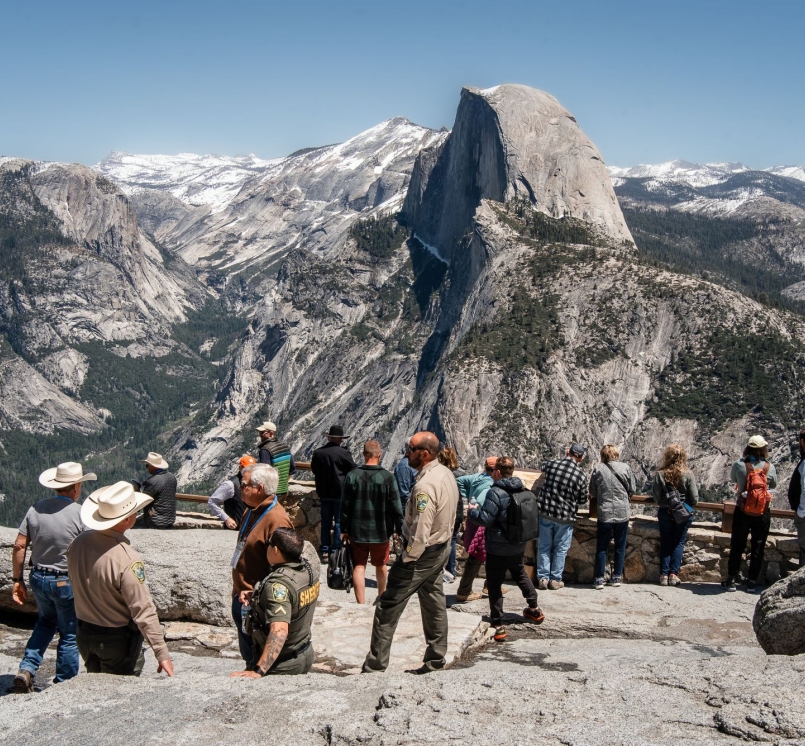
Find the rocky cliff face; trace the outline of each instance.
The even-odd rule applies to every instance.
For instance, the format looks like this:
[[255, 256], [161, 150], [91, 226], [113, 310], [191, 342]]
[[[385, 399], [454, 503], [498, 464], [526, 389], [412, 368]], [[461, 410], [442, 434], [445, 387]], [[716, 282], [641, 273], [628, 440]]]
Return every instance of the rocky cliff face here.
[[[251, 441], [250, 425], [261, 416], [274, 418], [299, 455], [308, 455], [329, 423], [340, 420], [356, 439], [377, 436], [388, 447], [384, 463], [393, 462], [406, 437], [419, 428], [430, 427], [458, 449], [464, 463], [474, 468], [484, 454], [505, 452], [532, 467], [577, 439], [597, 447], [606, 442], [618, 442], [635, 468], [654, 466], [666, 444], [678, 440], [690, 450], [693, 467], [706, 487], [724, 486], [730, 463], [741, 450], [749, 431], [763, 430], [778, 462], [790, 462], [789, 432], [804, 414], [795, 383], [803, 370], [803, 322], [700, 278], [668, 272], [635, 251], [598, 154], [567, 113], [549, 96], [517, 86], [503, 86], [488, 92], [464, 89], [454, 131], [445, 142], [420, 154], [402, 214], [408, 235], [379, 221], [353, 231], [336, 252], [291, 251], [259, 308], [219, 396], [212, 428], [185, 451], [184, 476], [213, 473]], [[371, 236], [398, 236], [391, 252], [381, 252]]]

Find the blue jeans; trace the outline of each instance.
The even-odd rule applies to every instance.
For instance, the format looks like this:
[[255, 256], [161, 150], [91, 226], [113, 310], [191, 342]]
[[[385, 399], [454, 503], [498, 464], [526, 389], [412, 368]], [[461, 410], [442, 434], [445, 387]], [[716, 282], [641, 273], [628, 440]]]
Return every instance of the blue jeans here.
[[609, 541], [614, 538], [614, 562], [613, 577], [622, 578], [626, 551], [628, 528], [628, 521], [615, 523], [598, 522], [597, 529], [597, 538], [594, 574], [594, 579], [601, 579], [605, 577]]
[[571, 545], [573, 532], [573, 525], [560, 523], [540, 516], [539, 521], [539, 533], [537, 553], [537, 579], [547, 579], [561, 581], [567, 553]]
[[34, 569], [30, 574], [29, 580], [38, 608], [39, 615], [31, 636], [26, 646], [24, 657], [20, 665], [20, 670], [26, 670], [35, 675], [42, 661], [44, 654], [58, 629], [59, 635], [57, 650], [56, 673], [54, 681], [59, 683], [78, 675], [79, 665], [79, 655], [76, 641], [77, 621], [74, 604], [72, 587], [67, 575], [60, 576]]
[[[321, 502], [321, 540], [320, 553], [328, 553], [341, 547], [340, 510], [340, 500], [323, 500]], [[331, 543], [331, 531], [335, 531], [332, 537], [332, 546]]]
[[660, 538], [660, 575], [679, 574], [688, 530], [693, 520], [693, 513], [685, 523], [677, 524], [667, 508], [661, 506], [658, 510], [658, 518]]
[[246, 665], [246, 670], [252, 670], [256, 663], [253, 643], [251, 637], [244, 632], [242, 626], [242, 605], [237, 594], [232, 600], [232, 618], [235, 624], [238, 634], [239, 651]]

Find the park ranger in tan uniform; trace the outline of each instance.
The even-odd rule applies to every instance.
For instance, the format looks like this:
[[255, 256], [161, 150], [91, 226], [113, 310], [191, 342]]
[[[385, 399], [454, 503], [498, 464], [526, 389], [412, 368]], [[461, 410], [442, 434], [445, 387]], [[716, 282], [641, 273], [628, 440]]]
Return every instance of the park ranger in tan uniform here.
[[407, 503], [403, 531], [405, 547], [390, 570], [386, 591], [377, 600], [370, 649], [363, 665], [363, 672], [382, 671], [388, 667], [392, 640], [399, 619], [412, 595], [417, 594], [420, 602], [423, 627], [427, 645], [422, 666], [411, 673], [426, 673], [444, 667], [447, 648], [448, 621], [443, 585], [443, 569], [448, 557], [459, 495], [455, 479], [451, 471], [437, 461], [439, 440], [432, 432], [421, 432], [411, 437], [407, 451], [410, 466], [419, 472]]
[[79, 651], [89, 673], [106, 673], [124, 675], [139, 675], [144, 665], [142, 642], [145, 637], [159, 662], [158, 669], [173, 677], [173, 666], [153, 601], [146, 582], [145, 568], [141, 556], [132, 549], [124, 533], [134, 525], [138, 511], [152, 502], [152, 497], [136, 492], [129, 482], [119, 482], [93, 492], [82, 506], [81, 521], [90, 529], [77, 537], [68, 549], [68, 571], [73, 588], [78, 625], [77, 640]]

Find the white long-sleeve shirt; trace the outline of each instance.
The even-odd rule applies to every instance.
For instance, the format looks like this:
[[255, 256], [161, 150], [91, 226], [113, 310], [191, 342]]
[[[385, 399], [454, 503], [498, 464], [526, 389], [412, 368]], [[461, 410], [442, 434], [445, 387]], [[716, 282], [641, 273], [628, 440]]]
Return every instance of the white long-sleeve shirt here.
[[212, 514], [224, 523], [228, 518], [222, 507], [225, 501], [234, 497], [234, 486], [230, 478], [219, 485], [209, 498], [207, 504]]

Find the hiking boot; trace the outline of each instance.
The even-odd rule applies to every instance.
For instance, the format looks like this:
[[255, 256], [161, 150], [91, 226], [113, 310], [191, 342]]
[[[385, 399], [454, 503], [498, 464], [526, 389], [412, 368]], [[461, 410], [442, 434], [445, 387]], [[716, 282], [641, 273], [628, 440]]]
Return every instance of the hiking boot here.
[[605, 584], [604, 582], [604, 578], [596, 578], [594, 581], [594, 588], [595, 590], [599, 590], [603, 589]]
[[523, 612], [523, 616], [528, 620], [536, 624], [541, 624], [545, 618], [544, 614], [539, 607], [534, 608], [526, 607]]
[[737, 588], [734, 578], [730, 577], [721, 582], [721, 587], [725, 590], [731, 592], [736, 592]]
[[548, 584], [548, 590], [558, 590], [564, 588], [564, 583], [560, 580], [550, 580]]
[[668, 580], [668, 585], [673, 586], [678, 586], [681, 582], [680, 578], [675, 574], [670, 574]]
[[507, 637], [507, 628], [501, 624], [496, 627], [494, 632], [493, 639], [498, 642], [506, 641]]
[[746, 580], [746, 593], [755, 593], [760, 592], [756, 581], [752, 580]]
[[547, 578], [540, 578], [538, 582], [538, 590], [548, 590], [548, 588], [549, 582]]
[[622, 577], [618, 576], [610, 577], [609, 584], [612, 587], [617, 587], [621, 586], [622, 582]]
[[661, 575], [660, 581], [660, 585], [663, 586], [668, 586], [669, 582], [668, 576], [666, 575]]
[[34, 684], [33, 675], [28, 670], [20, 669], [14, 678], [13, 683], [13, 693], [30, 693], [34, 691]]
[[482, 599], [483, 595], [480, 593], [474, 591], [466, 596], [456, 595], [456, 603], [465, 603], [474, 601]]

